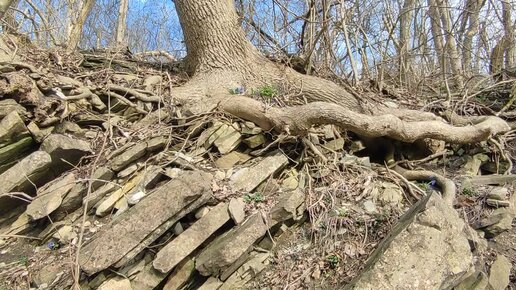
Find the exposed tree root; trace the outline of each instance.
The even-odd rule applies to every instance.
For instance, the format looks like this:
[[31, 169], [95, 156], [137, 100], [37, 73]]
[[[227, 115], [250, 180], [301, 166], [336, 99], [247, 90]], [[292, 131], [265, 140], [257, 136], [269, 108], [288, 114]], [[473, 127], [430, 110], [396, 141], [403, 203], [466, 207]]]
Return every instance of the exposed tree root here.
[[453, 205], [455, 199], [456, 193], [456, 187], [455, 183], [451, 180], [443, 176], [432, 171], [422, 170], [407, 170], [397, 165], [393, 169], [405, 178], [410, 181], [435, 181], [436, 185], [440, 186], [442, 197], [449, 205]]
[[405, 142], [413, 142], [420, 139], [428, 138], [446, 141], [452, 143], [464, 144], [480, 142], [500, 133], [510, 130], [506, 122], [496, 117], [486, 117], [481, 123], [460, 127], [456, 127], [440, 121], [404, 121], [393, 115], [388, 114], [384, 115], [372, 116], [355, 112], [336, 104], [321, 102], [315, 102], [300, 106], [283, 108], [267, 107], [259, 101], [247, 97], [237, 96], [231, 96], [221, 102], [220, 106], [224, 111], [241, 118], [252, 121], [265, 130], [274, 130], [296, 135], [301, 135], [307, 132], [312, 126], [317, 125], [333, 124], [343, 129], [351, 131], [361, 136], [372, 137], [388, 137]]

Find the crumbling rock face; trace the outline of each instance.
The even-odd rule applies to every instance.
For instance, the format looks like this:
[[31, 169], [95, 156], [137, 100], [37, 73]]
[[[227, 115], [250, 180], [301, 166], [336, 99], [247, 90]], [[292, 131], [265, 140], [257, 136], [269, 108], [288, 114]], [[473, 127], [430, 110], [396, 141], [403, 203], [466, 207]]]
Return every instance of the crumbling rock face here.
[[400, 220], [398, 224], [391, 233], [379, 246], [369, 259], [363, 272], [347, 289], [451, 289], [468, 276], [473, 271], [473, 258], [467, 237], [462, 233], [467, 226], [454, 209], [448, 206], [441, 197], [435, 194], [430, 194], [411, 208]]

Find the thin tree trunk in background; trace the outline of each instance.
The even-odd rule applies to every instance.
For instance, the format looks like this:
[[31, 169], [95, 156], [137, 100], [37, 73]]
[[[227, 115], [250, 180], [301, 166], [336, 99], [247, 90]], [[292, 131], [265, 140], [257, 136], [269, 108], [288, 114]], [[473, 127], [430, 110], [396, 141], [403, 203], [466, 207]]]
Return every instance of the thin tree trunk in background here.
[[344, 3], [341, 4], [342, 25], [343, 32], [344, 34], [347, 53], [349, 58], [353, 73], [353, 84], [356, 84], [357, 81], [359, 76], [358, 73], [355, 60], [353, 56], [351, 48], [349, 38], [347, 27], [347, 15], [346, 10], [344, 6]]
[[84, 0], [79, 3], [79, 12], [75, 21], [72, 21], [70, 26], [67, 45], [67, 51], [70, 52], [77, 48], [81, 39], [83, 30], [84, 24], [94, 4], [94, 0]]
[[414, 6], [414, 0], [405, 0], [402, 8], [400, 12], [400, 35], [398, 55], [399, 57], [399, 71], [401, 78], [402, 82], [405, 83], [408, 81], [407, 74], [410, 70], [410, 62], [411, 62], [409, 53], [410, 35], [410, 31], [413, 14]]
[[504, 36], [505, 40], [504, 45], [505, 68], [511, 68], [516, 66], [516, 43], [515, 34], [516, 25], [513, 25], [512, 21], [511, 12], [511, 4], [509, 0], [502, 0], [502, 13], [504, 32]]
[[436, 0], [428, 0], [428, 4], [429, 8], [428, 12], [430, 17], [430, 23], [434, 46], [436, 52], [437, 58], [437, 63], [439, 68], [440, 66], [443, 73], [446, 73], [446, 68], [442, 67], [443, 59], [443, 48], [444, 50], [443, 43], [442, 32], [440, 22], [440, 17], [441, 19], [439, 8], [437, 5]]
[[119, 46], [127, 45], [126, 36], [127, 25], [126, 20], [127, 22], [128, 4], [128, 0], [120, 0], [119, 12], [118, 17], [116, 32], [116, 38], [115, 36], [116, 45]]
[[444, 53], [448, 55], [448, 60], [452, 72], [456, 78], [456, 85], [461, 88], [463, 84], [463, 75], [456, 42], [453, 34], [452, 27], [451, 15], [449, 9], [449, 4], [447, 0], [444, 0], [438, 4], [441, 11], [441, 16], [442, 26], [445, 33], [446, 44]]
[[473, 40], [474, 36], [478, 34], [479, 30], [479, 16], [480, 10], [485, 2], [484, 0], [469, 0], [467, 7], [468, 12], [469, 24], [468, 28], [464, 36], [463, 49], [462, 55], [463, 57], [463, 69], [466, 74], [474, 73], [472, 63], [473, 44]]

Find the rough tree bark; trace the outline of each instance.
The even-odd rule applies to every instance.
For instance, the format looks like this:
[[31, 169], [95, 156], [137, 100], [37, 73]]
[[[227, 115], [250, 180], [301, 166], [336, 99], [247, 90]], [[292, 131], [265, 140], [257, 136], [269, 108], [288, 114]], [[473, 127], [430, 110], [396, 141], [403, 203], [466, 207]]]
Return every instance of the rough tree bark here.
[[68, 2], [70, 13], [69, 19], [71, 22], [68, 33], [68, 41], [66, 47], [68, 52], [74, 51], [78, 46], [81, 39], [83, 30], [84, 24], [96, 0], [75, 0]]
[[116, 30], [116, 34], [115, 39], [116, 45], [121, 46], [126, 45], [126, 39], [127, 17], [129, 2], [128, 0], [120, 0], [119, 11]]
[[[434, 114], [402, 109], [390, 109], [382, 105], [380, 101], [358, 95], [332, 82], [315, 77], [300, 74], [291, 69], [272, 62], [259, 53], [246, 38], [239, 23], [233, 0], [176, 0], [175, 3], [184, 35], [187, 50], [186, 67], [192, 79], [184, 85], [175, 89], [172, 96], [175, 102], [194, 114], [218, 108], [243, 119], [251, 120], [266, 130], [272, 130], [293, 134], [304, 134], [312, 125], [334, 124], [363, 136], [375, 137], [385, 136], [408, 142], [424, 138], [431, 138], [459, 143], [471, 143], [486, 139], [493, 135], [509, 130], [507, 123], [496, 117], [492, 117], [473, 120], [469, 126], [457, 127], [448, 124]], [[230, 94], [228, 90], [243, 86], [248, 90], [258, 88], [265, 85], [274, 86], [309, 103], [301, 106], [281, 108], [271, 107], [249, 97]]]

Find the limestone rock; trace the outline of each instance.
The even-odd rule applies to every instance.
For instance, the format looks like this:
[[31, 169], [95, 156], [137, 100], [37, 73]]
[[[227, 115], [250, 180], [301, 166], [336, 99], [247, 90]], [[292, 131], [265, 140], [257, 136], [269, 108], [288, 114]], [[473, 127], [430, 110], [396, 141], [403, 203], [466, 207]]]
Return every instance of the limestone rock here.
[[268, 225], [270, 227], [290, 219], [300, 220], [303, 215], [305, 208], [305, 193], [301, 190], [295, 190], [293, 191], [284, 193], [279, 197], [278, 202], [271, 210], [269, 216], [271, 220]]
[[0, 100], [0, 119], [2, 119], [13, 112], [16, 112], [22, 119], [26, 119], [26, 118], [28, 114], [25, 108], [17, 103], [15, 100], [11, 99], [2, 99], [4, 100]]
[[34, 183], [37, 187], [49, 177], [46, 171], [50, 166], [52, 159], [48, 153], [41, 151], [36, 151], [23, 159], [18, 163], [0, 175], [0, 194], [15, 191], [31, 192], [34, 191]]
[[75, 232], [73, 227], [69, 225], [66, 225], [62, 227], [52, 236], [57, 239], [58, 239], [60, 243], [65, 244], [67, 244], [71, 242], [76, 238], [77, 238], [77, 233]]
[[512, 265], [510, 261], [504, 256], [499, 254], [496, 258], [495, 262], [491, 265], [489, 279], [489, 283], [493, 290], [505, 290], [508, 285], [509, 285], [510, 279], [509, 279], [511, 271]]
[[74, 186], [76, 177], [73, 173], [71, 173], [58, 180], [54, 182], [47, 187], [41, 190], [39, 195], [27, 206], [26, 212], [31, 219], [35, 220], [40, 219], [49, 215], [57, 209], [62, 203], [63, 199], [66, 195], [72, 188]]
[[264, 135], [263, 134], [259, 134], [250, 137], [243, 140], [243, 143], [247, 145], [249, 148], [253, 149], [258, 147], [262, 145], [266, 142], [266, 139]]
[[133, 289], [129, 280], [124, 278], [124, 279], [117, 277], [118, 278], [113, 278], [106, 281], [100, 285], [97, 289], [98, 290], [131, 290]]
[[13, 111], [3, 118], [0, 122], [0, 148], [6, 145], [19, 140], [30, 135], [23, 121], [16, 111]]
[[270, 257], [270, 253], [259, 253], [253, 252], [250, 257], [248, 261], [244, 264], [234, 273], [229, 277], [219, 289], [222, 290], [245, 289], [249, 289], [249, 287], [246, 287], [246, 283], [248, 282], [262, 272], [269, 263], [268, 258]]
[[242, 198], [234, 198], [230, 200], [228, 208], [230, 216], [237, 225], [242, 223], [244, 221], [245, 217], [245, 203]]
[[485, 273], [481, 272], [476, 272], [467, 278], [454, 288], [454, 290], [485, 290], [488, 284], [488, 278]]
[[499, 200], [502, 201], [506, 200], [509, 195], [509, 191], [508, 188], [500, 187], [495, 187], [486, 195], [487, 199]]
[[430, 194], [412, 207], [399, 221], [388, 237], [385, 238], [368, 260], [363, 271], [346, 289], [451, 289], [469, 275], [473, 265], [473, 258], [467, 238], [463, 233], [466, 226], [455, 210], [450, 207], [438, 194]]
[[181, 289], [182, 286], [186, 284], [191, 276], [195, 271], [195, 264], [193, 259], [188, 258], [180, 263], [174, 270], [170, 275], [164, 287], [163, 286], [163, 290], [172, 290]]
[[77, 165], [81, 158], [92, 153], [92, 151], [88, 142], [75, 138], [59, 134], [52, 134], [46, 138], [41, 145], [40, 149], [48, 153], [52, 158], [52, 168], [56, 174], [71, 168], [75, 165]]
[[26, 156], [34, 146], [34, 140], [29, 136], [26, 137], [0, 148], [0, 173], [4, 172], [12, 166], [19, 160]]
[[512, 222], [514, 218], [514, 214], [509, 210], [504, 208], [500, 208], [492, 212], [490, 216], [486, 219], [482, 219], [475, 229], [482, 230], [485, 234], [485, 238], [492, 238], [502, 233], [511, 229], [512, 227]]
[[101, 186], [108, 182], [113, 178], [114, 174], [112, 170], [105, 166], [97, 168], [93, 173], [92, 176], [92, 190], [96, 190], [97, 189]]
[[[221, 154], [226, 154], [232, 151], [233, 150], [240, 144], [241, 140], [241, 136], [240, 132], [236, 129], [235, 130], [234, 125], [230, 125], [232, 126], [226, 126], [224, 130], [220, 132], [220, 136], [216, 139], [215, 139], [213, 143], [217, 148]], [[219, 132], [222, 128], [218, 130]]]
[[251, 167], [241, 169], [232, 175], [230, 179], [230, 183], [233, 189], [240, 191], [246, 192], [250, 192], [258, 186], [262, 182], [269, 177], [281, 169], [288, 164], [288, 160], [284, 154], [280, 153], [276, 153], [276, 154], [266, 157], [257, 164]]
[[203, 285], [202, 285], [196, 290], [215, 290], [219, 289], [223, 282], [218, 279], [214, 277], [210, 277], [205, 281]]
[[154, 268], [163, 273], [167, 273], [178, 264], [178, 263], [189, 255], [206, 240], [217, 230], [229, 221], [228, 204], [222, 203], [216, 206], [203, 217], [192, 225], [158, 252], [153, 263]]
[[206, 276], [211, 275], [218, 275], [231, 266], [243, 255], [249, 252], [250, 249], [253, 244], [266, 233], [267, 228], [260, 213], [257, 213], [252, 216], [244, 223], [224, 236], [214, 241], [203, 250], [196, 260], [196, 268], [201, 274]]
[[[112, 223], [106, 226], [82, 249], [80, 258], [82, 269], [90, 275], [106, 268], [120, 260], [132, 251], [134, 255], [140, 253], [140, 246], [144, 248], [160, 235], [152, 235], [155, 230], [167, 222], [167, 229], [175, 223], [186, 214], [182, 209], [191, 205], [200, 206], [194, 202], [200, 199], [205, 202], [212, 196], [211, 185], [212, 175], [197, 171], [183, 172], [183, 174], [158, 188], [154, 192], [134, 206], [127, 213], [122, 215]], [[148, 239], [151, 234], [152, 238]]]
[[232, 168], [234, 165], [243, 163], [250, 159], [251, 158], [249, 155], [235, 151], [233, 151], [228, 154], [221, 157], [215, 161], [215, 163], [218, 167], [222, 169], [227, 169], [225, 170]]
[[111, 169], [118, 172], [130, 164], [142, 157], [148, 152], [152, 152], [160, 149], [164, 147], [167, 143], [167, 139], [163, 137], [157, 137], [145, 142], [141, 142], [131, 147], [122, 153], [116, 156], [111, 160], [110, 165]]
[[168, 273], [164, 274], [156, 270], [152, 267], [152, 263], [148, 263], [134, 278], [131, 282], [133, 289], [142, 290], [153, 290], [167, 277]]

